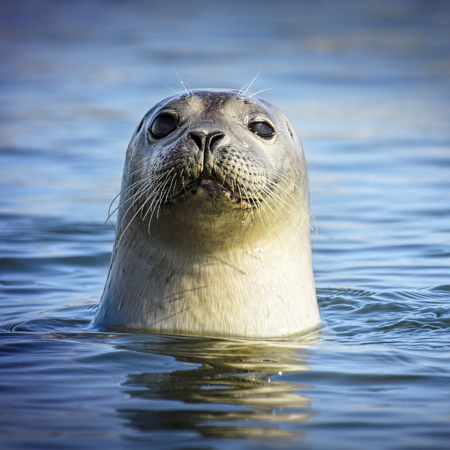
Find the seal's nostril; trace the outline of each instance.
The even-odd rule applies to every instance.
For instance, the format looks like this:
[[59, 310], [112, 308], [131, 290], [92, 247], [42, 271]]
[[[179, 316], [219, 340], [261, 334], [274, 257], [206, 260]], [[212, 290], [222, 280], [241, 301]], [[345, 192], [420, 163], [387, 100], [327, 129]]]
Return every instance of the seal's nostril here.
[[205, 134], [197, 132], [190, 132], [189, 134], [194, 141], [197, 146], [200, 150], [204, 150], [204, 145], [206, 138]]
[[225, 136], [224, 133], [218, 131], [218, 132], [211, 133], [208, 137], [207, 146], [210, 148], [208, 149], [212, 149], [213, 145], [218, 141]]

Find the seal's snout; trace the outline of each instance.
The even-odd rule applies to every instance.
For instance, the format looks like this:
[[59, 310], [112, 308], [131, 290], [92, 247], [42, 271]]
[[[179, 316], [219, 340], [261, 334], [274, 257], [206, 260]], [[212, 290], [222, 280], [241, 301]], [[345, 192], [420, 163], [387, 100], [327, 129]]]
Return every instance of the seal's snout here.
[[203, 153], [205, 153], [212, 150], [212, 147], [220, 140], [226, 135], [222, 131], [216, 130], [205, 129], [203, 130], [196, 130], [188, 132], [191, 138], [192, 138], [199, 150]]
[[201, 174], [202, 177], [210, 177], [215, 175], [214, 165], [211, 160], [211, 156], [214, 151], [214, 147], [225, 137], [224, 133], [216, 129], [203, 129], [199, 130], [190, 131], [189, 135], [194, 142], [199, 151], [200, 155], [203, 155], [203, 166]]

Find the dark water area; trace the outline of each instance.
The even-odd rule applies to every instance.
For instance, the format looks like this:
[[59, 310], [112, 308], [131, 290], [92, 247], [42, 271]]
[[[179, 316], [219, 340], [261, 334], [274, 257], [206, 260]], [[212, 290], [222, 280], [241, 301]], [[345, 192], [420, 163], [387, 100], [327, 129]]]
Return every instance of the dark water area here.
[[[442, 449], [450, 447], [450, 5], [448, 1], [250, 1], [219, 3], [200, 1], [21, 1], [1, 1], [0, 5], [0, 449], [154, 448], [159, 449]], [[319, 230], [312, 233], [314, 269], [323, 328], [287, 339], [266, 341], [227, 340], [142, 334], [101, 333], [91, 327], [107, 274], [114, 235], [113, 226], [101, 231], [111, 201], [118, 192], [127, 142], [144, 113], [159, 100], [182, 89], [172, 66], [192, 88], [240, 88], [261, 72], [251, 90], [272, 89], [259, 94], [286, 113], [301, 137], [309, 167], [312, 209]]]

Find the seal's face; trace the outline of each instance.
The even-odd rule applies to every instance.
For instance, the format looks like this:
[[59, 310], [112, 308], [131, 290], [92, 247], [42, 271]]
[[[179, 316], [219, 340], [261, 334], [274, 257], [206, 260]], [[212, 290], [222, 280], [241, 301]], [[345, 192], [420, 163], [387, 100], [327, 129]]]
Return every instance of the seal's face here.
[[121, 216], [122, 228], [139, 216], [149, 231], [159, 216], [181, 213], [186, 224], [186, 209], [180, 206], [188, 207], [190, 217], [196, 211], [202, 211], [205, 220], [217, 220], [228, 212], [233, 211], [233, 216], [242, 222], [248, 217], [259, 217], [262, 221], [282, 205], [291, 203], [295, 199], [303, 158], [301, 147], [287, 119], [271, 105], [261, 100], [240, 97], [237, 91], [200, 90], [188, 95], [171, 97], [158, 104], [147, 113], [134, 133], [128, 150], [124, 176], [123, 209]]

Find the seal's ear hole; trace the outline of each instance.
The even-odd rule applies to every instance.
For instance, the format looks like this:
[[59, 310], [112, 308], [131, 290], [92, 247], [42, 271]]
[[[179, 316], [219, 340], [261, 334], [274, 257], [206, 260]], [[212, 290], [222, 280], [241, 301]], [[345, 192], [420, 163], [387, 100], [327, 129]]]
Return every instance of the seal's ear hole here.
[[150, 127], [150, 131], [153, 136], [158, 139], [162, 138], [168, 135], [176, 129], [178, 125], [178, 120], [175, 116], [168, 114], [162, 114], [157, 116]]
[[248, 127], [251, 132], [260, 137], [267, 140], [271, 139], [275, 135], [275, 131], [271, 125], [265, 122], [253, 122]]

